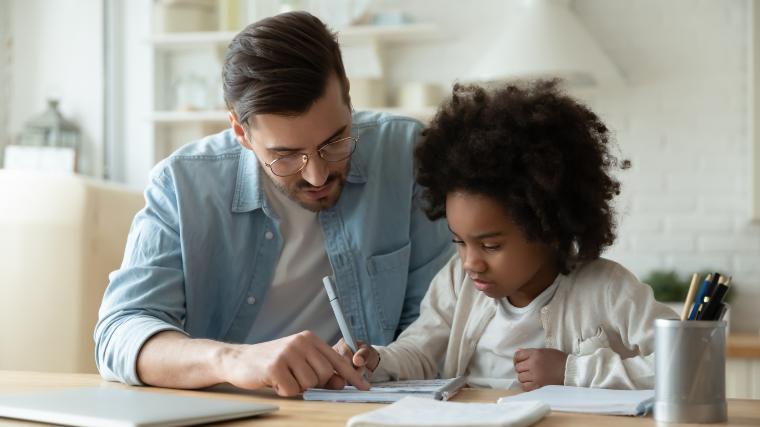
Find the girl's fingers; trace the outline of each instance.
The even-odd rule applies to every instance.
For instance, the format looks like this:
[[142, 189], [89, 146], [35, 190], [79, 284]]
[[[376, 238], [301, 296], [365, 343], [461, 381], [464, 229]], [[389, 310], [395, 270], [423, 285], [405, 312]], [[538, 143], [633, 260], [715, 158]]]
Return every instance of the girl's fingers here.
[[371, 352], [375, 350], [373, 348], [364, 346], [365, 347], [361, 347], [353, 357], [353, 365], [361, 367], [366, 366], [367, 360]]

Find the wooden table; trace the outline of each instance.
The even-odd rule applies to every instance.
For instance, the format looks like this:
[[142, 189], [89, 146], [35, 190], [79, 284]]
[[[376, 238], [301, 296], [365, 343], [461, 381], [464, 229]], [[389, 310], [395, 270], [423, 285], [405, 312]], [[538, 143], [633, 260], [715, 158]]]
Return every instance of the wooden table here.
[[[230, 387], [217, 387], [209, 391], [188, 391], [153, 388], [145, 388], [145, 390], [172, 394], [234, 400], [247, 400], [278, 405], [281, 409], [274, 414], [218, 424], [226, 426], [241, 426], [245, 425], [265, 427], [270, 426], [344, 426], [351, 416], [381, 407], [381, 405], [374, 404], [307, 402], [297, 398], [280, 398], [268, 390], [250, 392], [237, 390]], [[127, 387], [119, 384], [102, 381], [98, 375], [90, 374], [62, 374], [8, 371], [0, 371], [0, 394], [90, 386]], [[618, 417], [554, 412], [535, 425], [540, 427], [563, 426], [594, 427], [611, 426], [654, 426], [658, 424], [650, 417]], [[760, 426], [760, 400], [738, 400], [728, 399], [729, 417], [728, 423], [719, 425], [740, 427]], [[454, 400], [462, 402], [495, 402], [497, 398], [511, 393], [503, 390], [483, 390], [465, 389], [456, 396]], [[32, 425], [34, 424], [7, 419], [0, 419], [0, 425]], [[660, 424], [664, 426], [704, 426], [704, 424]]]
[[726, 358], [760, 358], [760, 336], [755, 334], [737, 333], [728, 336], [726, 342]]

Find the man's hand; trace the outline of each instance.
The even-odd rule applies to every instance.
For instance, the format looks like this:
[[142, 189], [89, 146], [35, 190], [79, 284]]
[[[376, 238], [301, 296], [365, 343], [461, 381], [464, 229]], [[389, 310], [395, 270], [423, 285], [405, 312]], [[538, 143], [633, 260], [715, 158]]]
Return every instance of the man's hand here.
[[[376, 369], [379, 364], [380, 358], [379, 353], [372, 347], [361, 341], [358, 341], [359, 348], [356, 354], [352, 354], [351, 350], [342, 338], [339, 342], [332, 347], [339, 354], [348, 362], [352, 364], [355, 368], [356, 372], [363, 376], [365, 369], [371, 373]], [[345, 380], [338, 375], [330, 380], [326, 388], [341, 389], [345, 386]]]
[[351, 364], [313, 333], [308, 330], [300, 333], [272, 341], [253, 345], [236, 345], [221, 355], [220, 376], [233, 385], [245, 389], [254, 389], [270, 385], [279, 396], [295, 396], [308, 388], [329, 386], [337, 382], [347, 382], [361, 390], [369, 390], [369, 384]]
[[555, 349], [544, 348], [540, 349], [521, 349], [516, 352], [514, 358], [514, 362], [515, 370], [523, 391], [530, 391], [541, 387], [545, 385], [555, 384], [560, 385], [564, 384], [565, 366], [568, 354]]

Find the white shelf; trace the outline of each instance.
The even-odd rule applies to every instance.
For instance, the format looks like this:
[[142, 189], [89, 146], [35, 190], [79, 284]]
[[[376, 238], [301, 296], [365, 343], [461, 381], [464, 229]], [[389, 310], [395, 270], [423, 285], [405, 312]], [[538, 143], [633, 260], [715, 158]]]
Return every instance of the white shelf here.
[[[227, 111], [222, 110], [220, 111], [156, 111], [151, 113], [149, 119], [155, 123], [173, 124], [184, 123], [226, 123], [228, 120]], [[374, 108], [367, 108], [357, 107], [358, 110], [380, 111], [415, 118], [423, 122], [429, 121], [433, 116], [437, 107], [427, 107], [419, 109], [413, 109], [396, 107]]]
[[227, 111], [221, 110], [219, 111], [156, 111], [151, 113], [149, 119], [155, 123], [165, 123], [169, 124], [174, 123], [202, 122], [207, 123], [219, 123], [228, 121]]
[[[394, 43], [432, 39], [440, 35], [440, 29], [434, 24], [420, 23], [416, 24], [392, 25], [369, 25], [351, 26], [338, 31], [338, 38], [340, 42], [350, 44], [370, 40], [376, 40], [380, 42]], [[150, 43], [157, 48], [167, 49], [188, 47], [200, 45], [227, 45], [237, 33], [228, 31], [206, 31], [204, 32], [188, 32], [156, 34], [149, 39]]]
[[338, 40], [342, 43], [349, 43], [355, 41], [367, 39], [375, 39], [382, 42], [401, 42], [418, 41], [426, 39], [433, 39], [440, 36], [441, 32], [435, 24], [421, 23], [415, 24], [391, 25], [365, 25], [348, 27], [338, 32]]
[[156, 34], [151, 37], [149, 42], [157, 48], [163, 48], [165, 49], [187, 47], [207, 44], [210, 45], [223, 45], [230, 42], [237, 32], [228, 32], [206, 31], [204, 32], [183, 32]]

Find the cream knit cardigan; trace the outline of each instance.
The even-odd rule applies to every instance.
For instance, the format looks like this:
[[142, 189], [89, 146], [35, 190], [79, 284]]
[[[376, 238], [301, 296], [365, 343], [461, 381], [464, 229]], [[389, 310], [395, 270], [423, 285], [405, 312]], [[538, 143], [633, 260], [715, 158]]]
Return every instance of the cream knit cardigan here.
[[[654, 387], [654, 321], [658, 318], [675, 318], [676, 314], [668, 307], [655, 301], [651, 288], [641, 282], [629, 271], [615, 262], [601, 258], [575, 268], [569, 275], [560, 275], [557, 291], [548, 304], [541, 309], [540, 317], [546, 336], [545, 347], [557, 349], [569, 354], [566, 363], [564, 384], [570, 386], [627, 389], [650, 389]], [[478, 341], [494, 315], [496, 307], [493, 299], [476, 290], [456, 254], [435, 277], [422, 303], [420, 317], [387, 347], [375, 346], [382, 358], [371, 379], [415, 379], [450, 378], [466, 374]]]

